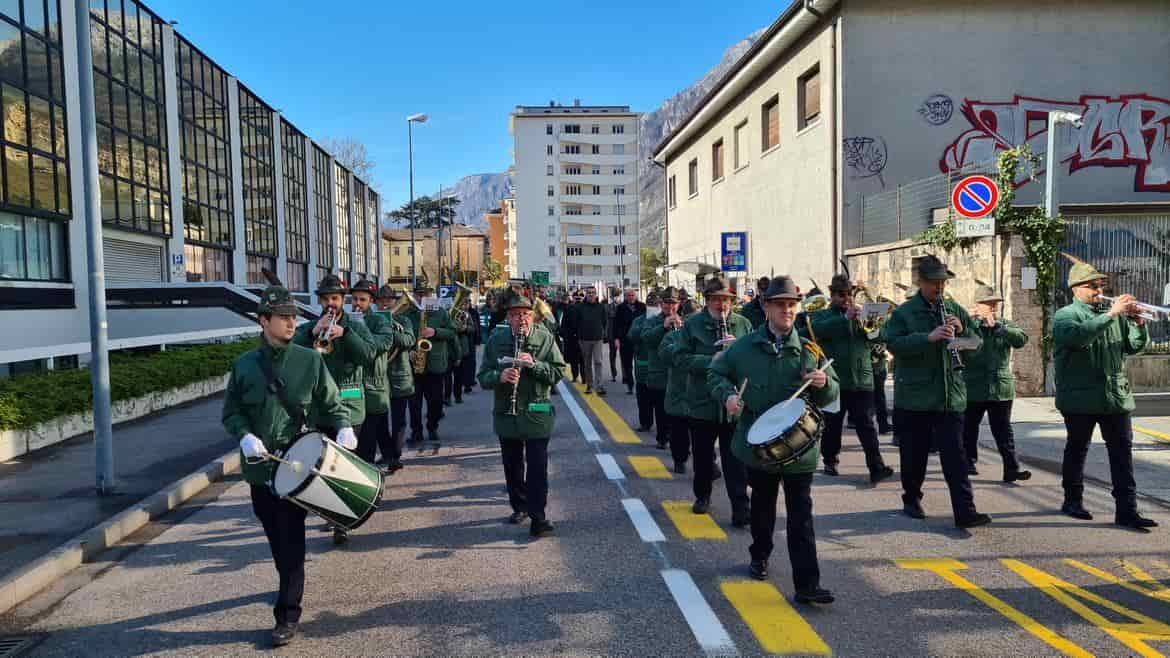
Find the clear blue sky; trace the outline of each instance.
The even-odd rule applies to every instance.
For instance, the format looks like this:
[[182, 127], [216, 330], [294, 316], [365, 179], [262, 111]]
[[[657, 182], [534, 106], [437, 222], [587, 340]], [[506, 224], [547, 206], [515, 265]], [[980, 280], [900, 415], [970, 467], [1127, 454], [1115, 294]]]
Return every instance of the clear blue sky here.
[[543, 104], [554, 98], [566, 104], [579, 97], [586, 104], [628, 104], [636, 111], [650, 111], [717, 63], [728, 46], [774, 20], [789, 0], [697, 0], [557, 2], [490, 2], [389, 0], [312, 2], [298, 0], [147, 0], [147, 5], [165, 20], [178, 21], [177, 30], [312, 138], [351, 136], [365, 142], [377, 167], [373, 176], [388, 209], [405, 202], [408, 196], [406, 115], [427, 112], [431, 121], [414, 129], [415, 193], [432, 193], [468, 174], [503, 171], [511, 164], [508, 113], [518, 104]]

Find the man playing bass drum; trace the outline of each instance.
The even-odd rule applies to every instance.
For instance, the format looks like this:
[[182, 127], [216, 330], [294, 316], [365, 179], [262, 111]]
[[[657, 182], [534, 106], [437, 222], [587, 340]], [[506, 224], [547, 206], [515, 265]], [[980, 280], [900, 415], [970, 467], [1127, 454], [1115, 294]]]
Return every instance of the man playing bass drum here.
[[736, 457], [746, 465], [751, 489], [751, 530], [752, 534], [750, 576], [763, 581], [767, 576], [768, 559], [772, 550], [778, 490], [783, 485], [786, 510], [787, 542], [798, 603], [828, 603], [834, 600], [832, 593], [821, 587], [812, 512], [811, 485], [818, 455], [815, 445], [795, 461], [785, 465], [763, 461], [747, 443], [748, 432], [758, 417], [772, 407], [788, 399], [807, 381], [810, 403], [820, 407], [830, 404], [839, 394], [838, 378], [830, 366], [820, 370], [817, 357], [805, 347], [807, 343], [793, 328], [800, 297], [796, 285], [789, 276], [773, 278], [762, 298], [767, 321], [751, 333], [736, 340], [720, 358], [713, 360], [705, 387], [731, 417], [739, 416], [732, 445]]

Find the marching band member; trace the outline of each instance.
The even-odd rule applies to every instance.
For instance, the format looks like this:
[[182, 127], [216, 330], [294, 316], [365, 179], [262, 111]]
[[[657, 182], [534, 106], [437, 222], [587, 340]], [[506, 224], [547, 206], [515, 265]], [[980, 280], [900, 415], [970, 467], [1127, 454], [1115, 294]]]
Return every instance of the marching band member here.
[[953, 368], [959, 352], [948, 343], [958, 335], [973, 335], [970, 317], [961, 307], [945, 298], [944, 293], [947, 281], [955, 275], [938, 258], [929, 255], [920, 261], [917, 269], [919, 291], [915, 297], [901, 305], [892, 313], [883, 330], [886, 346], [895, 358], [895, 404], [901, 411], [894, 422], [898, 425], [904, 513], [915, 519], [925, 518], [921, 500], [932, 437], [939, 451], [945, 479], [949, 489], [955, 525], [961, 529], [989, 524], [991, 516], [977, 512], [963, 454], [961, 439], [962, 413], [966, 407], [966, 385], [961, 373]]
[[967, 391], [967, 404], [964, 416], [963, 440], [969, 475], [976, 475], [979, 430], [984, 414], [988, 416], [991, 430], [1003, 463], [1003, 482], [1027, 481], [1031, 476], [1031, 471], [1021, 470], [1015, 451], [1011, 414], [1015, 394], [1014, 379], [1010, 366], [1011, 350], [1023, 347], [1028, 342], [1028, 336], [1019, 326], [997, 316], [998, 305], [1004, 300], [989, 286], [981, 285], [976, 292], [975, 331], [982, 340], [982, 346], [967, 357], [964, 375]]
[[734, 295], [723, 277], [708, 280], [704, 290], [705, 310], [692, 316], [683, 324], [673, 349], [672, 366], [687, 373], [686, 399], [694, 459], [693, 493], [696, 499], [692, 509], [697, 515], [708, 512], [714, 477], [715, 445], [719, 444], [726, 489], [732, 508], [732, 525], [745, 528], [751, 522], [745, 469], [731, 451], [731, 443], [736, 424], [710, 396], [706, 381], [711, 363], [731, 340], [751, 332], [749, 321], [730, 310]]
[[[359, 435], [358, 456], [370, 463], [375, 463], [375, 452], [381, 450], [383, 470], [391, 472], [400, 468], [400, 448], [396, 451], [395, 436], [391, 434], [390, 423], [391, 389], [389, 381], [390, 359], [391, 353], [401, 354], [408, 351], [414, 344], [413, 333], [394, 321], [387, 313], [378, 313], [373, 308], [374, 297], [378, 292], [372, 282], [362, 279], [351, 288], [352, 304], [355, 310], [363, 314], [364, 323], [371, 332], [376, 356], [372, 365], [365, 373], [364, 385], [366, 418]], [[399, 467], [391, 467], [396, 461]]]
[[1107, 448], [1115, 506], [1115, 524], [1148, 533], [1158, 523], [1139, 514], [1137, 506], [1132, 454], [1132, 429], [1130, 412], [1134, 409], [1134, 399], [1123, 367], [1126, 356], [1140, 353], [1149, 342], [1149, 333], [1131, 295], [1122, 294], [1106, 305], [1099, 299], [1107, 277], [1084, 261], [1074, 261], [1068, 277], [1068, 285], [1075, 297], [1074, 302], [1056, 311], [1053, 328], [1056, 384], [1056, 406], [1064, 418], [1067, 434], [1062, 466], [1064, 497], [1062, 512], [1077, 519], [1090, 520], [1093, 516], [1083, 506], [1083, 470], [1088, 449], [1095, 427], [1099, 426]]
[[756, 283], [755, 295], [750, 303], [742, 305], [738, 312], [747, 319], [755, 330], [764, 324], [766, 317], [762, 297], [770, 285], [769, 277], [764, 276], [759, 278]]
[[[424, 338], [431, 342], [431, 350], [425, 354], [425, 367], [423, 373], [413, 373], [416, 392], [410, 403], [411, 435], [408, 443], [419, 447], [423, 439], [422, 405], [425, 398], [427, 408], [426, 427], [433, 449], [438, 450], [440, 442], [438, 431], [439, 424], [444, 414], [443, 407], [444, 375], [449, 371], [451, 346], [456, 336], [446, 309], [436, 308], [432, 310], [413, 309], [402, 314], [412, 323], [416, 339]], [[416, 283], [415, 292], [416, 301], [421, 305], [433, 289], [425, 280], [420, 278]], [[425, 316], [426, 328], [419, 333], [418, 329]]]
[[[507, 522], [521, 524], [526, 517], [531, 519], [530, 536], [536, 538], [552, 534], [555, 526], [546, 519], [548, 444], [555, 418], [555, 409], [550, 401], [549, 389], [560, 381], [565, 365], [551, 332], [533, 321], [532, 303], [517, 293], [507, 303], [507, 327], [494, 330], [486, 344], [478, 379], [484, 390], [494, 390], [493, 427], [499, 438], [510, 504], [513, 511]], [[508, 365], [501, 365], [500, 357], [512, 357], [516, 360]]]
[[[653, 399], [647, 384], [649, 361], [648, 347], [641, 341], [641, 334], [644, 326], [647, 322], [647, 315], [644, 309], [634, 319], [625, 335], [621, 337], [623, 348], [627, 345], [633, 350], [633, 376], [635, 383], [635, 389], [639, 420], [638, 432], [649, 432], [654, 426], [655, 421]], [[658, 296], [657, 292], [651, 292], [647, 298], [647, 304], [651, 306], [658, 306]], [[659, 440], [657, 448], [665, 449], [665, 443]]]
[[343, 446], [356, 447], [357, 441], [350, 424], [350, 415], [322, 357], [315, 351], [292, 342], [297, 326], [298, 309], [290, 293], [281, 286], [270, 286], [261, 295], [256, 314], [262, 329], [261, 349], [241, 355], [233, 364], [225, 394], [221, 422], [232, 437], [240, 437], [242, 474], [250, 486], [253, 511], [262, 524], [279, 577], [279, 587], [274, 607], [275, 626], [271, 634], [272, 645], [279, 647], [292, 642], [298, 632], [305, 577], [305, 530], [306, 510], [290, 501], [277, 497], [271, 488], [277, 462], [265, 459], [269, 454], [286, 449], [299, 434], [306, 422], [337, 430], [337, 439]]
[[876, 483], [893, 475], [893, 470], [885, 465], [880, 450], [878, 436], [873, 424], [874, 386], [871, 342], [860, 324], [862, 307], [853, 300], [854, 286], [847, 275], [834, 275], [829, 288], [831, 303], [830, 307], [813, 313], [809, 319], [813, 335], [827, 357], [834, 359], [834, 367], [839, 376], [841, 408], [837, 413], [827, 413], [821, 449], [825, 475], [836, 476], [844, 422], [847, 414], [853, 419], [858, 438], [863, 448], [871, 483]]
[[783, 484], [786, 513], [786, 537], [798, 602], [827, 604], [835, 600], [830, 591], [821, 587], [812, 512], [811, 486], [818, 453], [813, 448], [791, 464], [764, 463], [747, 444], [746, 435], [756, 419], [771, 407], [791, 397], [806, 382], [810, 383], [810, 401], [820, 407], [830, 403], [838, 396], [838, 380], [831, 366], [818, 371], [818, 358], [804, 346], [808, 343], [792, 330], [801, 297], [793, 280], [786, 275], [771, 280], [768, 290], [761, 293], [767, 321], [753, 332], [735, 341], [721, 357], [713, 360], [705, 384], [712, 398], [722, 402], [728, 416], [739, 416], [733, 443], [734, 455], [746, 465], [751, 488], [751, 530], [752, 534], [750, 576], [758, 580], [766, 579], [769, 556], [772, 552], [778, 490]]
[[[400, 323], [402, 330], [410, 334], [412, 339], [412, 345], [400, 350], [396, 356], [388, 361], [387, 382], [390, 394], [390, 412], [391, 452], [389, 456], [384, 453], [383, 458], [387, 461], [386, 469], [389, 474], [395, 472], [403, 467], [401, 459], [404, 446], [407, 423], [407, 410], [415, 392], [410, 357], [410, 351], [414, 344], [414, 330], [409, 320], [403, 317]], [[390, 313], [396, 306], [404, 293], [385, 284], [378, 292], [380, 310], [391, 320], [396, 320]]]
[[[673, 453], [675, 444], [672, 439], [673, 422], [666, 409], [666, 394], [668, 386], [669, 362], [659, 353], [664, 337], [682, 321], [677, 318], [678, 300], [674, 287], [668, 287], [658, 295], [658, 305], [661, 312], [660, 316], [644, 320], [638, 339], [640, 348], [645, 350], [647, 356], [646, 379], [647, 392], [655, 418], [657, 448], [663, 449], [670, 444]], [[685, 473], [685, 463], [689, 455], [689, 435], [682, 454], [673, 454], [676, 472], [682, 467]]]
[[[374, 339], [364, 322], [351, 320], [344, 309], [344, 300], [347, 290], [337, 275], [328, 274], [320, 282], [315, 292], [323, 309], [322, 315], [316, 324], [305, 323], [298, 328], [292, 342], [305, 347], [313, 347], [316, 340], [327, 330], [333, 349], [324, 355], [324, 361], [338, 389], [341, 402], [348, 412], [348, 426], [360, 429], [365, 419], [364, 372], [372, 367], [377, 351]], [[325, 529], [334, 531], [334, 544], [344, 543], [348, 538], [346, 531], [326, 524]], [[356, 438], [350, 446], [337, 435], [337, 442], [350, 451], [358, 448]]]
[[695, 311], [693, 301], [681, 297], [685, 291], [679, 291], [676, 296], [674, 288], [668, 288], [662, 306], [664, 315], [661, 327], [664, 334], [659, 343], [657, 355], [659, 361], [666, 370], [666, 384], [663, 407], [669, 422], [669, 438], [673, 461], [673, 471], [678, 474], [686, 474], [686, 462], [690, 459], [692, 439], [691, 428], [687, 414], [687, 384], [688, 374], [685, 369], [673, 365], [672, 358], [685, 318]]

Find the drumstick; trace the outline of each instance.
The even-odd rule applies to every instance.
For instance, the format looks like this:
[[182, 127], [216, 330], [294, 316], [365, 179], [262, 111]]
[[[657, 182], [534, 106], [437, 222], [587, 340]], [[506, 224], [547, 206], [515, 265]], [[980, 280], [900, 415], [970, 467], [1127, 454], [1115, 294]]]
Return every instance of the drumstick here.
[[[742, 395], [749, 381], [746, 376], [742, 383], [738, 388], [736, 392], [736, 396], [740, 403], [742, 410]], [[738, 414], [733, 415], [739, 415]]]
[[266, 456], [269, 459], [288, 465], [294, 472], [299, 473], [303, 470], [303, 463], [299, 461], [289, 461], [270, 453]]
[[[803, 393], [811, 384], [811, 380], [806, 380], [804, 383], [787, 401], [791, 401]], [[830, 358], [820, 367], [815, 372], [822, 372], [826, 369], [833, 363], [834, 359]]]

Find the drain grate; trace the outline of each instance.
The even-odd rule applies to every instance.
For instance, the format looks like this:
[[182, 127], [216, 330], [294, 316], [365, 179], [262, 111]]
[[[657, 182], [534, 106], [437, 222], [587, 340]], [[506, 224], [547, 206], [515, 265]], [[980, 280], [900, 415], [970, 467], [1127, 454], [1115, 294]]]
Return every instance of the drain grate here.
[[0, 636], [0, 658], [14, 658], [22, 655], [43, 639], [43, 636], [33, 635], [31, 636]]

